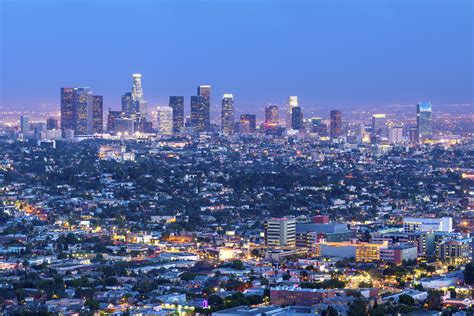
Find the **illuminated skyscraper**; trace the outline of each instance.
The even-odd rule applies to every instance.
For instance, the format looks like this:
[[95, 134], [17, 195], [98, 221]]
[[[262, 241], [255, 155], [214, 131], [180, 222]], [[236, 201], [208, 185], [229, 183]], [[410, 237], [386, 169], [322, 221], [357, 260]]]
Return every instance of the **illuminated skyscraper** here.
[[20, 116], [20, 132], [25, 135], [28, 134], [30, 130], [30, 126], [29, 117], [25, 115], [21, 115], [23, 116]]
[[223, 97], [222, 102], [221, 123], [222, 131], [225, 135], [229, 135], [233, 134], [234, 128], [234, 106], [233, 95], [231, 94], [224, 94]]
[[122, 112], [126, 114], [125, 115], [129, 116], [137, 114], [139, 111], [139, 102], [134, 100], [131, 92], [126, 92], [121, 98], [121, 104]]
[[417, 105], [417, 120], [418, 138], [420, 142], [432, 136], [432, 106], [430, 102], [419, 102]]
[[132, 93], [132, 99], [138, 103], [138, 113], [139, 111], [141, 117], [143, 118], [147, 116], [147, 103], [144, 99], [144, 97], [142, 85], [142, 75], [140, 74], [133, 74], [133, 81], [132, 90], [131, 95]]
[[372, 117], [372, 133], [373, 135], [382, 136], [386, 136], [386, 115], [384, 114], [374, 114]]
[[89, 135], [93, 133], [93, 98], [92, 91], [88, 88], [74, 88], [74, 124], [74, 131], [75, 135]]
[[63, 136], [65, 130], [74, 130], [74, 117], [75, 109], [74, 103], [75, 95], [74, 88], [70, 87], [61, 88], [60, 93], [61, 103], [60, 101], [61, 123], [61, 129], [63, 132]]
[[157, 129], [160, 134], [165, 135], [172, 135], [173, 133], [173, 108], [168, 106], [158, 106], [157, 109]]
[[182, 96], [170, 96], [169, 106], [173, 109], [173, 132], [177, 132], [181, 131], [184, 127], [184, 97]]
[[290, 96], [288, 99], [287, 103], [286, 120], [286, 128], [289, 129], [292, 127], [292, 110], [294, 107], [298, 107], [298, 97], [296, 96]]
[[191, 96], [191, 126], [194, 132], [198, 133], [202, 132], [206, 132], [210, 131], [210, 105], [208, 101], [209, 100], [202, 96]]
[[278, 106], [274, 105], [270, 105], [270, 106], [265, 107], [265, 123], [269, 124], [273, 124], [278, 125], [279, 123], [279, 111]]
[[239, 121], [240, 128], [240, 132], [243, 133], [254, 133], [256, 130], [256, 115], [252, 114], [244, 114], [240, 116], [240, 123]]
[[295, 130], [301, 130], [303, 127], [303, 114], [300, 107], [298, 106], [296, 106], [292, 108], [291, 117], [292, 119], [291, 124], [291, 128]]
[[336, 138], [342, 135], [342, 112], [338, 110], [332, 110], [330, 113], [330, 137], [332, 138]]
[[104, 128], [103, 125], [103, 96], [94, 95], [93, 98], [93, 132], [96, 133], [103, 133]]
[[389, 143], [391, 144], [395, 144], [403, 142], [403, 127], [401, 126], [392, 126], [394, 127], [390, 127], [388, 131], [388, 135]]
[[197, 89], [197, 95], [205, 98], [207, 101], [210, 108], [211, 89], [211, 86], [209, 85], [199, 85]]

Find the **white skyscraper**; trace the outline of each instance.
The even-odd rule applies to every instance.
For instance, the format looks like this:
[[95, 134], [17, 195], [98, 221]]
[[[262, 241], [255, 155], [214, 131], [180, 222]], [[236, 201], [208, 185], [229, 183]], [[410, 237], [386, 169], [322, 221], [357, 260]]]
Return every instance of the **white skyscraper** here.
[[389, 128], [388, 139], [389, 137], [389, 143], [392, 144], [402, 143], [403, 141], [403, 127], [399, 126], [394, 126]]
[[141, 117], [146, 117], [147, 115], [147, 103], [144, 99], [144, 97], [142, 85], [142, 75], [140, 74], [133, 74], [132, 98], [132, 100], [138, 102], [139, 106], [138, 105], [139, 112]]
[[157, 129], [160, 134], [165, 135], [172, 135], [173, 133], [173, 108], [168, 106], [158, 106], [157, 109]]
[[288, 99], [287, 103], [286, 120], [286, 128], [289, 129], [292, 127], [292, 110], [294, 107], [298, 107], [298, 97], [296, 96], [290, 96]]

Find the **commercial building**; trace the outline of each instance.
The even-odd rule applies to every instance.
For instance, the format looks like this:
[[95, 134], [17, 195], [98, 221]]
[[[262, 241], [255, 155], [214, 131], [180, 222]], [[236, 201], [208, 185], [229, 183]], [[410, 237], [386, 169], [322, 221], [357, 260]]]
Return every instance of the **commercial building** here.
[[143, 89], [142, 84], [142, 75], [140, 74], [132, 74], [133, 82], [131, 96], [132, 94], [132, 100], [136, 102], [137, 105], [138, 103], [138, 112], [140, 117], [142, 118], [146, 118], [147, 114], [147, 103], [144, 99]]
[[316, 223], [296, 223], [296, 243], [297, 247], [313, 247], [317, 241], [324, 239], [325, 241], [332, 242], [346, 241], [350, 240], [353, 234], [348, 228], [347, 224], [335, 223], [328, 223], [324, 224]]
[[430, 102], [419, 102], [417, 105], [417, 121], [418, 141], [422, 141], [431, 137], [432, 137], [432, 106]]
[[292, 305], [309, 306], [321, 303], [324, 299], [331, 298], [336, 296], [336, 290], [317, 289], [303, 288], [288, 286], [284, 286], [280, 287], [274, 287], [270, 288], [270, 296], [271, 304], [278, 305]]
[[400, 244], [398, 245], [394, 245], [387, 247], [389, 248], [384, 248], [380, 249], [380, 259], [383, 261], [389, 262], [394, 264], [399, 265], [403, 263], [403, 261], [413, 261], [417, 259], [418, 255], [418, 250], [416, 246], [412, 244]]
[[23, 116], [20, 116], [20, 131], [23, 135], [27, 135], [30, 131], [30, 126], [29, 117], [25, 115], [21, 115]]
[[47, 128], [47, 130], [57, 130], [59, 129], [59, 125], [58, 120], [54, 117], [49, 117], [46, 122]]
[[330, 137], [332, 138], [336, 138], [341, 136], [342, 134], [342, 112], [338, 110], [332, 110], [330, 113]]
[[316, 256], [329, 256], [333, 257], [354, 258], [359, 262], [371, 262], [376, 260], [380, 260], [380, 250], [388, 247], [388, 243], [386, 242], [380, 244], [378, 243], [372, 243], [360, 242], [356, 240], [352, 241], [334, 242], [322, 242], [317, 244], [316, 251]]
[[157, 132], [163, 135], [172, 135], [173, 133], [173, 108], [168, 106], [159, 106], [155, 109], [157, 110]]
[[126, 92], [121, 98], [121, 105], [122, 111], [126, 116], [130, 117], [130, 116], [138, 113], [139, 111], [139, 106], [138, 102], [134, 101], [131, 92]]
[[240, 116], [239, 128], [241, 133], [254, 133], [256, 130], [256, 115], [252, 114], [244, 114]]
[[184, 126], [184, 97], [182, 96], [170, 96], [169, 106], [173, 109], [173, 132], [179, 132], [183, 130]]
[[210, 104], [207, 97], [202, 96], [191, 96], [191, 126], [194, 133], [209, 132], [210, 130]]
[[291, 128], [295, 130], [301, 130], [303, 127], [303, 114], [301, 110], [301, 107], [297, 106], [292, 108], [292, 112], [291, 116], [292, 120], [291, 123]]
[[442, 242], [436, 245], [436, 259], [454, 265], [470, 262], [472, 258], [472, 238], [466, 238], [462, 239], [449, 239]]
[[403, 127], [399, 126], [393, 126], [388, 129], [388, 135], [389, 143], [391, 144], [395, 144], [402, 143], [404, 139], [403, 138]]
[[298, 97], [296, 96], [289, 96], [287, 101], [286, 120], [286, 127], [287, 129], [291, 129], [292, 127], [292, 116], [293, 108], [298, 107]]
[[385, 136], [386, 134], [386, 115], [384, 114], [374, 114], [372, 117], [372, 134], [374, 135], [381, 136]]
[[408, 217], [403, 219], [404, 231], [408, 233], [420, 231], [421, 232], [437, 231], [452, 232], [453, 230], [453, 224], [452, 217], [432, 218], [420, 218]]
[[294, 247], [296, 244], [296, 219], [293, 217], [285, 217], [283, 218], [273, 218], [265, 221], [264, 229], [265, 245], [269, 246], [282, 247]]
[[234, 104], [233, 95], [231, 94], [224, 94], [222, 99], [221, 120], [221, 125], [222, 131], [225, 135], [229, 135], [233, 134], [234, 130]]
[[103, 116], [103, 96], [95, 95], [93, 97], [93, 113], [92, 117], [93, 123], [93, 132], [96, 133], [103, 133], [104, 129]]

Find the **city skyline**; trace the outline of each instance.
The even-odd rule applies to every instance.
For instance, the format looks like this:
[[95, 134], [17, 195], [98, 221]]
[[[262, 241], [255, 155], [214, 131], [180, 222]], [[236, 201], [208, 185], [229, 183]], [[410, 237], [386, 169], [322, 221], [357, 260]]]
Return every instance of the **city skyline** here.
[[[254, 2], [252, 7], [258, 17], [248, 17], [249, 2], [230, 2], [224, 5], [211, 1], [197, 5], [187, 1], [174, 3], [138, 1], [132, 4], [124, 2], [108, 11], [107, 2], [84, 1], [92, 22], [82, 27], [75, 23], [63, 23], [57, 35], [55, 25], [72, 17], [67, 9], [75, 8], [76, 2], [58, 5], [59, 1], [45, 1], [39, 6], [33, 1], [6, 2], [2, 4], [2, 69], [0, 107], [8, 109], [20, 107], [34, 108], [42, 104], [57, 105], [57, 86], [89, 86], [102, 93], [105, 108], [120, 109], [120, 96], [129, 89], [129, 74], [143, 73], [143, 87], [149, 107], [168, 104], [169, 95], [184, 95], [187, 102], [197, 84], [207, 83], [213, 86], [213, 96], [233, 93], [239, 106], [245, 110], [271, 103], [282, 105], [288, 95], [298, 95], [303, 106], [342, 107], [415, 103], [422, 100], [430, 100], [435, 104], [472, 103], [472, 1], [459, 1], [452, 7], [444, 1], [436, 1], [390, 2], [362, 1], [355, 5], [349, 2], [301, 1], [296, 5], [280, 0], [271, 8], [261, 1]], [[76, 36], [86, 35], [95, 50], [69, 49], [70, 44], [56, 39], [65, 34]], [[202, 23], [201, 34], [208, 39], [205, 44], [191, 36], [193, 22]], [[133, 34], [137, 44], [118, 53], [109, 49], [123, 44]], [[126, 12], [131, 9], [136, 13], [130, 17], [131, 30], [118, 25]], [[106, 11], [111, 17], [109, 26], [98, 24], [95, 19]], [[17, 23], [25, 19], [42, 22], [34, 29]], [[221, 54], [220, 44], [223, 40], [232, 41], [232, 48]], [[233, 23], [226, 23], [221, 13], [225, 10], [231, 17]], [[220, 98], [212, 98], [211, 106], [219, 105]], [[176, 17], [188, 22], [181, 25], [176, 24]], [[249, 19], [248, 26], [241, 26], [243, 18]], [[437, 23], [441, 18], [451, 23]], [[334, 25], [325, 31], [323, 25]], [[221, 26], [217, 31], [215, 23]]]

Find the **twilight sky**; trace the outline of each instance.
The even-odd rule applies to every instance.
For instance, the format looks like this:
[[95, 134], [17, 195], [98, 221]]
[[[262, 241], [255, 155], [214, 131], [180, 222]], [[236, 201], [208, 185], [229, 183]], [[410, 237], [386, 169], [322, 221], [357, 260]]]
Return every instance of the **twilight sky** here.
[[59, 87], [64, 86], [89, 86], [98, 94], [104, 95], [104, 106], [118, 108], [121, 94], [131, 89], [131, 73], [142, 72], [145, 97], [151, 106], [168, 103], [168, 95], [185, 95], [186, 108], [198, 84], [211, 84], [213, 88], [212, 103], [218, 104], [223, 93], [233, 93], [237, 109], [261, 107], [267, 103], [282, 104], [288, 95], [298, 95], [302, 106], [315, 105], [319, 107], [377, 105], [400, 103], [415, 103], [420, 100], [431, 100], [434, 104], [473, 103], [473, 0], [166, 0], [0, 0], [0, 106], [7, 108], [59, 103]]

